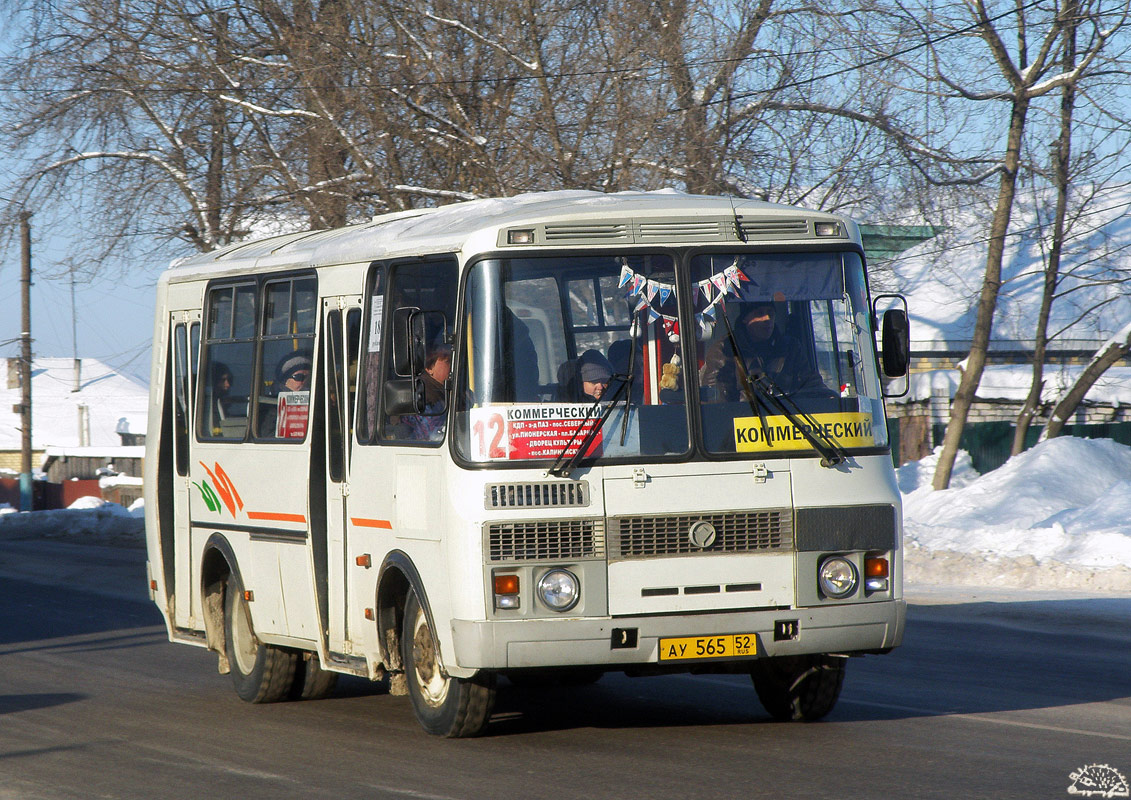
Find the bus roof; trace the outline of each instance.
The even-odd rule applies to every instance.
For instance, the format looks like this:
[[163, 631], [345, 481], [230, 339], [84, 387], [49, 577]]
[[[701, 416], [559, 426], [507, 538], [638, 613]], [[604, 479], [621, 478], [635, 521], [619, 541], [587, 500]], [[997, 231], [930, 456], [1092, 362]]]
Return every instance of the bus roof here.
[[813, 242], [815, 221], [840, 221], [838, 240], [859, 241], [856, 225], [841, 215], [738, 198], [692, 195], [670, 190], [648, 192], [557, 191], [469, 201], [439, 207], [404, 211], [374, 217], [371, 221], [331, 230], [306, 231], [235, 244], [215, 251], [189, 256], [174, 263], [167, 277], [176, 280], [242, 271], [364, 262], [401, 256], [480, 252], [506, 249], [508, 229], [532, 230], [535, 245], [581, 246], [764, 241], [787, 243]]

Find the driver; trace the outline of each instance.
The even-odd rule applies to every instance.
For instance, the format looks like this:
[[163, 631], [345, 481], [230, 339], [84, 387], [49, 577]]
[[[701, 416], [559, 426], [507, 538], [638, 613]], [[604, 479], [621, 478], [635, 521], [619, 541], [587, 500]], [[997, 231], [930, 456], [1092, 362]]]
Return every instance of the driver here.
[[[734, 326], [734, 338], [748, 376], [752, 380], [763, 374], [783, 393], [791, 394], [808, 391], [828, 392], [816, 370], [812, 368], [800, 341], [778, 329], [776, 304], [769, 301], [757, 301], [745, 309]], [[743, 399], [736, 372], [732, 345], [723, 325], [721, 335], [708, 347], [700, 373], [700, 385], [715, 389], [718, 401], [731, 401]]]

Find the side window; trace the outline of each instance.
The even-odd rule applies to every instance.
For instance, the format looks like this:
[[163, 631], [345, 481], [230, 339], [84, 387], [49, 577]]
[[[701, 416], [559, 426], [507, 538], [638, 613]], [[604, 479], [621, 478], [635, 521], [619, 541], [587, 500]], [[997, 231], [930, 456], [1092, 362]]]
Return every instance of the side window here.
[[173, 348], [173, 368], [172, 372], [174, 412], [174, 443], [175, 461], [177, 474], [183, 476], [188, 474], [189, 464], [188, 442], [189, 438], [189, 383], [188, 352], [186, 337], [186, 328], [182, 323], [174, 327]]
[[376, 428], [378, 400], [381, 383], [380, 376], [380, 355], [381, 357], [385, 298], [385, 267], [379, 264], [372, 267], [367, 284], [368, 314], [365, 326], [365, 348], [360, 357], [360, 391], [361, 407], [358, 417], [358, 440], [362, 442], [372, 442]]
[[[356, 400], [358, 380], [359, 353], [361, 337], [361, 311], [355, 308], [348, 311], [346, 319], [346, 351], [347, 363], [346, 378], [348, 397], [348, 408], [347, 423], [349, 427], [347, 438], [347, 448], [352, 447], [353, 435], [353, 428], [357, 404]], [[351, 455], [347, 451], [347, 458]]]
[[189, 396], [193, 398], [198, 379], [198, 371], [200, 351], [200, 332], [201, 326], [199, 322], [194, 322], [190, 325], [189, 332], [189, 357], [190, 381], [190, 391]]
[[315, 277], [305, 276], [268, 281], [264, 284], [263, 333], [260, 339], [258, 379], [255, 395], [256, 438], [278, 440], [301, 440], [305, 438], [308, 425], [313, 365], [313, 345], [317, 314], [317, 290]]
[[256, 289], [254, 282], [216, 287], [209, 291], [205, 306], [205, 334], [203, 344], [202, 377], [197, 408], [197, 437], [202, 440], [244, 440], [248, 428], [249, 402], [253, 373], [255, 349]]
[[[442, 440], [451, 385], [449, 379], [452, 367], [451, 337], [456, 305], [457, 268], [455, 260], [397, 265], [392, 271], [387, 301], [389, 309], [415, 308], [423, 312], [424, 328], [425, 362], [417, 376], [423, 388], [424, 414], [394, 415], [383, 414], [380, 427], [380, 438], [393, 441], [424, 441], [437, 442]], [[397, 379], [391, 359], [386, 359], [385, 380]]]
[[324, 336], [326, 352], [325, 364], [326, 404], [328, 456], [327, 465], [331, 481], [340, 482], [344, 479], [344, 451], [343, 440], [345, 403], [342, 389], [343, 385], [344, 361], [341, 322], [341, 311], [331, 310], [327, 315]]

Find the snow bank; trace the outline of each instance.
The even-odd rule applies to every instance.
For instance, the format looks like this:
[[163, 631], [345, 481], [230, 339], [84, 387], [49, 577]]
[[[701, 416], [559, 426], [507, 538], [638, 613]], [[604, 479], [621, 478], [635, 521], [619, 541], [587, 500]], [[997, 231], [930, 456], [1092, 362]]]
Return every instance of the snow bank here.
[[7, 538], [35, 537], [79, 539], [91, 543], [125, 546], [141, 546], [144, 542], [144, 504], [140, 499], [129, 508], [94, 497], [79, 497], [68, 509], [15, 513], [10, 509], [0, 509], [0, 536]]
[[936, 457], [900, 468], [898, 476], [904, 502], [907, 583], [947, 583], [1035, 588], [1070, 588], [1131, 592], [1131, 479], [1131, 448], [1109, 441], [1061, 437], [1040, 444], [981, 477], [970, 469], [968, 456], [960, 462], [950, 489], [936, 492], [929, 487]]

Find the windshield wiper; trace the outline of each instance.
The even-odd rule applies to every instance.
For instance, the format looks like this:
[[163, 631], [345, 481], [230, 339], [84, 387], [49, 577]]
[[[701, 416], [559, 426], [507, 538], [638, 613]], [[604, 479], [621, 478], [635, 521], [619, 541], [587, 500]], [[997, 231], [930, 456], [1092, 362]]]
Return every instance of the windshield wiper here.
[[[627, 387], [631, 385], [632, 375], [614, 374], [611, 378], [620, 382], [611, 402], [608, 403], [594, 425], [589, 429], [572, 455], [567, 456], [572, 445], [588, 422], [592, 419], [603, 398], [596, 399], [577, 426], [549, 469], [548, 473], [557, 477], [561, 477], [567, 474], [586, 451], [602, 428], [622, 397], [628, 398]], [[626, 404], [626, 416], [629, 409]]]
[[847, 457], [846, 451], [831, 437], [825, 434], [817, 421], [808, 413], [802, 410], [792, 398], [786, 394], [763, 372], [754, 377], [752, 384], [762, 395], [769, 404], [790, 421], [822, 457], [820, 465], [831, 468], [845, 461]]
[[737, 377], [751, 410], [759, 417], [764, 439], [768, 444], [769, 434], [764, 408], [775, 410], [797, 428], [808, 442], [821, 456], [820, 466], [831, 468], [846, 460], [846, 452], [834, 440], [826, 435], [812, 416], [805, 412], [763, 372], [756, 375], [751, 379], [746, 370], [729, 320], [724, 312], [723, 319], [726, 325]]

